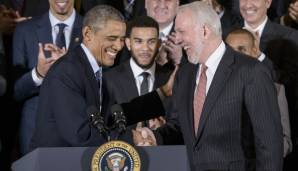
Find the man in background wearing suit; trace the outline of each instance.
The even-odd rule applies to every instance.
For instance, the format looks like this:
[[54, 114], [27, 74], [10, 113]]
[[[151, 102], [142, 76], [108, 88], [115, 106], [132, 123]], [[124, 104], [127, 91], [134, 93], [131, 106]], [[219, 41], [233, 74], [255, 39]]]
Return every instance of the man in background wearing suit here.
[[[19, 101], [23, 102], [20, 130], [20, 149], [22, 154], [29, 152], [29, 144], [34, 132], [38, 103], [39, 90], [45, 76], [46, 76], [47, 72], [52, 65], [58, 59], [68, 50], [73, 48], [78, 45], [81, 40], [81, 31], [82, 19], [75, 11], [73, 7], [73, 0], [62, 2], [57, 2], [54, 0], [49, 0], [50, 7], [49, 11], [40, 16], [19, 24], [14, 34], [13, 47], [13, 65], [15, 66], [17, 78], [14, 89], [15, 94], [15, 98]], [[50, 53], [45, 52], [43, 50], [50, 51]]]
[[259, 49], [258, 45], [259, 45], [257, 38], [255, 38], [253, 34], [250, 32], [244, 29], [237, 29], [229, 33], [226, 39], [226, 43], [232, 47], [235, 51], [238, 51], [245, 54], [257, 59], [261, 62], [265, 64], [271, 72], [274, 79], [275, 85], [277, 90], [278, 102], [279, 107], [281, 116], [281, 122], [283, 130], [283, 140], [284, 150], [283, 157], [286, 157], [292, 150], [292, 146], [290, 126], [289, 120], [288, 105], [287, 98], [286, 100], [284, 85], [279, 83], [280, 78], [274, 78], [276, 77], [275, 70], [273, 69], [278, 67], [274, 67], [270, 59], [263, 54]]
[[[160, 42], [158, 37], [159, 29], [158, 23], [150, 17], [146, 16], [140, 16], [130, 21], [127, 26], [125, 43], [129, 50], [131, 55], [130, 59], [121, 64], [105, 73], [105, 79], [107, 83], [107, 88], [110, 96], [111, 96], [110, 100], [112, 104], [116, 103], [120, 103], [127, 102], [138, 96], [145, 94], [154, 90], [166, 83], [170, 75], [170, 71], [172, 71], [162, 67], [155, 62], [155, 58], [157, 53], [160, 46]], [[142, 122], [146, 125], [139, 124], [143, 126], [147, 126], [152, 129], [155, 129], [163, 124], [165, 121], [163, 117], [152, 119], [147, 122]], [[130, 128], [135, 129], [136, 127], [135, 125]]]
[[159, 26], [159, 37], [162, 41], [162, 45], [159, 51], [159, 53], [157, 57], [157, 61], [160, 65], [169, 64], [175, 65], [180, 64], [181, 60], [183, 60], [183, 55], [181, 46], [175, 41], [174, 24], [175, 26], [174, 20], [178, 10], [180, 2], [179, 0], [163, 0], [159, 1], [155, 0], [145, 0], [145, 6], [147, 13], [147, 15], [151, 17], [158, 22]]
[[[289, 69], [293, 64], [297, 66], [298, 60], [297, 56], [293, 56], [290, 54], [297, 54], [298, 44], [298, 31], [292, 28], [286, 27], [279, 24], [273, 22], [268, 19], [267, 14], [268, 10], [271, 5], [272, 0], [261, 0], [257, 1], [251, 0], [240, 0], [240, 11], [242, 16], [244, 20], [244, 27], [253, 33], [257, 33], [260, 38], [260, 49], [268, 58], [272, 60], [274, 66], [281, 66], [282, 69], [280, 73], [288, 73], [287, 78], [281, 82], [285, 87], [286, 96], [288, 101], [289, 111], [289, 115], [291, 128], [293, 147], [293, 152], [286, 158], [285, 165], [285, 170], [287, 170], [287, 167], [291, 165], [295, 166], [298, 158], [298, 127], [296, 126], [298, 121], [297, 112], [298, 114], [298, 86], [297, 71]], [[277, 54], [281, 54], [278, 57]], [[289, 58], [292, 58], [289, 62]], [[286, 48], [288, 50], [283, 50]]]
[[187, 63], [180, 68], [176, 77], [173, 91], [174, 111], [172, 120], [181, 127], [162, 127], [157, 130], [156, 137], [165, 139], [181, 131], [187, 148], [191, 169], [196, 171], [205, 170], [282, 170], [282, 164], [283, 149], [282, 144], [282, 132], [275, 88], [269, 72], [263, 65], [256, 60], [236, 52], [223, 43], [221, 30], [220, 19], [214, 10], [209, 6], [203, 2], [194, 2], [181, 7], [178, 12], [176, 19], [175, 31], [177, 32], [177, 38], [181, 39], [183, 47], [186, 51], [190, 63]]

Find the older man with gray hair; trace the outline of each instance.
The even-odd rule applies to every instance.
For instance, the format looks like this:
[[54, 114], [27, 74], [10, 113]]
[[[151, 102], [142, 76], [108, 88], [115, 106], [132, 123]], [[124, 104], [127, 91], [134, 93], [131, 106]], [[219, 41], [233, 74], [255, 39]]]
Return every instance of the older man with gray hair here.
[[[173, 91], [174, 111], [166, 126], [159, 128], [155, 133], [158, 142], [167, 141], [167, 138], [177, 134], [177, 132], [182, 132], [187, 149], [191, 167], [191, 170], [199, 171], [202, 170], [282, 170], [283, 142], [282, 131], [276, 93], [274, 85], [269, 72], [263, 65], [256, 60], [236, 52], [224, 44], [221, 37], [222, 32], [219, 18], [215, 11], [204, 2], [194, 2], [180, 7], [175, 22], [175, 30], [187, 54], [189, 63], [182, 66], [177, 73]], [[140, 132], [146, 130], [139, 130], [139, 135], [135, 133], [135, 137], [140, 136]]]

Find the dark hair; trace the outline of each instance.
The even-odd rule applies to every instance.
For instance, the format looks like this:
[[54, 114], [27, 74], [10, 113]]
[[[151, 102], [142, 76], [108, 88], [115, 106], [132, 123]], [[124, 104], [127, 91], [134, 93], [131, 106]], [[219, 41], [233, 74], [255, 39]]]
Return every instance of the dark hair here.
[[94, 28], [101, 29], [103, 29], [105, 25], [108, 20], [114, 20], [124, 22], [124, 18], [120, 12], [116, 9], [108, 5], [97, 5], [87, 12], [84, 18], [83, 23], [83, 27], [90, 26]]
[[156, 29], [158, 34], [159, 32], [159, 26], [157, 22], [152, 18], [148, 16], [142, 15], [143, 16], [138, 16], [133, 19], [127, 23], [126, 36], [126, 37], [130, 37], [131, 33], [133, 28], [138, 27], [151, 27]]

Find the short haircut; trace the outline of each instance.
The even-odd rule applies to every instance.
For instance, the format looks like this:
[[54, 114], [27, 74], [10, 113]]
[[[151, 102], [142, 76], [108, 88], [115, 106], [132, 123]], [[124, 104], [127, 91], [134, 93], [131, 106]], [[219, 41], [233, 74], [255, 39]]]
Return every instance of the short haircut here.
[[212, 7], [206, 3], [201, 1], [197, 1], [184, 5], [180, 6], [179, 9], [178, 13], [182, 11], [191, 11], [194, 21], [197, 21], [197, 23], [202, 25], [206, 25], [211, 28], [211, 29], [217, 37], [218, 36], [222, 37], [222, 32], [220, 19], [218, 15]]
[[125, 22], [123, 15], [117, 10], [114, 8], [110, 6], [106, 5], [97, 5], [87, 12], [84, 18], [83, 23], [83, 28], [87, 26], [89, 26], [93, 28], [95, 30], [99, 30], [104, 28], [107, 21], [109, 20], [113, 20], [123, 22]]
[[246, 29], [240, 28], [236, 28], [238, 29], [235, 29], [230, 32], [227, 37], [230, 35], [235, 34], [247, 35], [251, 41], [254, 46], [255, 44], [255, 40], [256, 40], [254, 36], [251, 32]]
[[158, 34], [159, 34], [159, 26], [157, 22], [152, 18], [148, 16], [144, 15], [136, 17], [127, 23], [126, 36], [126, 37], [130, 37], [131, 33], [133, 28], [138, 27], [147, 27], [154, 28], [156, 29]]

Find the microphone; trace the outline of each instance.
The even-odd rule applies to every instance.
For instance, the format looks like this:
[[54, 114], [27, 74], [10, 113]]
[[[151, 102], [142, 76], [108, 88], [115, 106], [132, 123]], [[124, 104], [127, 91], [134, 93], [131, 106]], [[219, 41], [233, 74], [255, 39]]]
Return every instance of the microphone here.
[[4, 77], [0, 75], [0, 96], [4, 95], [6, 91], [7, 84], [5, 78]]
[[87, 111], [88, 116], [89, 116], [91, 121], [91, 125], [95, 127], [99, 132], [102, 136], [103, 135], [106, 140], [109, 140], [108, 130], [109, 132], [108, 127], [107, 129], [104, 122], [104, 118], [101, 115], [98, 109], [96, 108], [98, 107], [93, 106], [89, 106], [86, 111]]
[[126, 118], [123, 112], [123, 110], [121, 106], [122, 105], [116, 104], [112, 106], [111, 107], [111, 111], [114, 119], [114, 123], [118, 130], [119, 134], [123, 134], [121, 133], [125, 132], [126, 128]]

